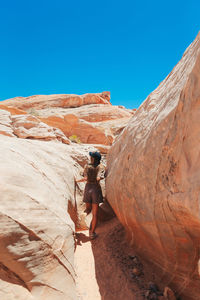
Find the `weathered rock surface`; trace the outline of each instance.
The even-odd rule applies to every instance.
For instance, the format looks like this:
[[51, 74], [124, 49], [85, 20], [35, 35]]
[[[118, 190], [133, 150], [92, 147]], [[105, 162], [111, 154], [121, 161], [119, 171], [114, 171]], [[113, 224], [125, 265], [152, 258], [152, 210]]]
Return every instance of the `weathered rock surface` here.
[[[25, 98], [20, 97], [2, 101], [0, 108], [7, 110], [13, 115], [16, 111], [16, 114], [25, 114], [19, 109], [24, 109], [29, 114], [37, 118], [42, 122], [39, 126], [43, 132], [39, 135], [42, 136], [45, 129], [44, 122], [51, 127], [60, 129], [66, 137], [75, 136], [79, 139], [81, 143], [105, 145], [106, 146], [110, 146], [115, 138], [119, 133], [127, 124], [134, 112], [121, 106], [112, 106], [110, 103], [110, 92], [104, 92], [99, 94], [86, 94], [81, 96], [75, 95], [53, 95], [33, 96]], [[30, 131], [24, 130], [19, 133], [19, 130], [16, 131], [17, 135], [21, 134], [21, 137], [29, 137], [36, 136], [36, 132], [39, 128], [34, 128]], [[26, 118], [31, 118], [27, 116]]]
[[74, 108], [63, 108], [57, 107], [42, 109], [35, 109], [34, 112], [37, 117], [44, 123], [48, 124], [50, 126], [59, 128], [64, 134], [68, 137], [75, 135], [79, 138], [82, 143], [93, 144], [111, 145], [114, 139], [123, 129], [127, 124], [134, 112], [115, 106], [104, 104], [99, 104], [97, 105], [85, 105], [80, 107]]
[[42, 300], [57, 300], [76, 299], [75, 284], [75, 274], [73, 262], [74, 248], [74, 224], [68, 214], [75, 205], [74, 192], [74, 176], [78, 177], [82, 169], [81, 165], [87, 160], [89, 146], [76, 145], [65, 145], [61, 143], [19, 139], [0, 135], [1, 148], [0, 163], [1, 180], [0, 185], [1, 192], [0, 211], [0, 299], [5, 300], [29, 299]]
[[101, 92], [103, 93], [91, 94], [85, 94], [80, 96], [71, 94], [69, 95], [65, 94], [51, 95], [36, 95], [28, 97], [17, 97], [3, 101], [3, 105], [9, 106], [13, 106], [20, 109], [26, 110], [31, 108], [35, 108], [40, 109], [50, 107], [63, 107], [61, 108], [78, 107], [83, 105], [94, 104], [109, 104], [110, 98], [110, 92]]
[[114, 139], [123, 129], [127, 124], [131, 117], [134, 112], [115, 106], [108, 105], [102, 104], [97, 105], [88, 105], [76, 108], [70, 108], [66, 109], [60, 108], [53, 108], [38, 110], [35, 111], [36, 114], [41, 121], [51, 126], [56, 127], [62, 130], [67, 137], [74, 135], [78, 136], [82, 143], [93, 144], [111, 145]]
[[10, 115], [11, 114], [7, 111], [2, 109], [0, 109], [0, 135], [3, 135], [12, 137], [16, 136], [13, 134], [12, 121]]
[[49, 126], [46, 124], [40, 121], [37, 117], [31, 115], [25, 114], [27, 115], [17, 115], [11, 116], [13, 131], [15, 135], [21, 138], [27, 138], [44, 140], [48, 141], [49, 140], [57, 140], [62, 142], [66, 144], [70, 144], [70, 142], [68, 138], [64, 135], [62, 131], [57, 128]]
[[136, 112], [123, 132], [117, 139], [109, 152], [108, 165], [109, 173], [106, 186], [108, 199], [121, 222], [126, 228], [133, 246], [143, 260], [150, 263], [151, 267], [158, 275], [157, 279], [163, 287], [168, 285], [182, 300], [199, 299], [200, 291], [200, 284], [198, 266], [199, 261], [200, 227], [200, 136], [199, 132], [200, 124], [200, 33], [195, 40], [186, 51], [180, 61], [169, 75], [145, 101]]
[[124, 118], [130, 118], [130, 117], [134, 112], [130, 110], [116, 106], [105, 104], [89, 104], [91, 105], [77, 107], [73, 108], [63, 108], [57, 107], [41, 109], [35, 109], [36, 114], [38, 114], [38, 116], [44, 117], [55, 116], [55, 115], [59, 116], [74, 115], [79, 118], [86, 121], [91, 122], [101, 122], [110, 120], [114, 120]]
[[[5, 110], [9, 112], [10, 112], [11, 115], [16, 115], [27, 114], [27, 112], [19, 109], [12, 106], [8, 106], [1, 104], [0, 103], [0, 109]], [[0, 102], [1, 103], [2, 103], [2, 101]]]
[[127, 117], [114, 120], [110, 120], [102, 122], [98, 122], [94, 123], [93, 124], [101, 130], [105, 132], [108, 135], [112, 136], [114, 141], [114, 138], [118, 136], [127, 125], [130, 120], [130, 115], [128, 119]]
[[103, 130], [102, 130], [91, 123], [88, 122], [84, 120], [79, 119], [77, 116], [73, 115], [69, 114], [71, 115], [62, 116], [58, 117], [56, 116], [51, 116], [47, 118], [40, 117], [40, 120], [44, 123], [48, 124], [50, 126], [56, 127], [60, 129], [67, 137], [69, 137], [73, 135], [77, 136], [80, 140], [81, 143], [92, 144], [96, 144], [111, 145], [113, 141], [114, 137], [112, 135], [108, 134]]
[[[28, 99], [12, 99], [0, 105], [0, 141], [1, 145], [0, 166], [1, 179], [0, 228], [0, 299], [7, 300], [27, 299], [40, 300], [76, 300], [75, 288], [74, 251], [74, 234], [75, 226], [80, 229], [86, 225], [81, 213], [84, 207], [81, 202], [84, 184], [80, 183], [75, 193], [74, 176], [79, 178], [83, 167], [88, 159], [88, 152], [97, 149], [106, 154], [115, 137], [125, 126], [132, 115], [132, 112], [123, 108], [111, 106], [109, 92], [96, 95], [90, 95], [62, 97], [56, 95], [48, 96], [29, 97]], [[77, 135], [83, 144], [71, 143], [68, 138], [72, 135]], [[81, 214], [77, 217], [77, 210]], [[76, 108], [66, 108], [71, 106]]]
[[27, 138], [33, 139], [46, 140], [46, 141], [51, 140], [60, 141], [66, 144], [70, 144], [70, 140], [66, 137], [60, 129], [53, 127], [51, 127], [44, 123], [40, 121], [37, 117], [27, 114], [24, 115], [20, 114], [15, 114], [11, 115], [11, 113], [5, 107], [2, 109], [0, 109], [0, 134], [12, 137]]

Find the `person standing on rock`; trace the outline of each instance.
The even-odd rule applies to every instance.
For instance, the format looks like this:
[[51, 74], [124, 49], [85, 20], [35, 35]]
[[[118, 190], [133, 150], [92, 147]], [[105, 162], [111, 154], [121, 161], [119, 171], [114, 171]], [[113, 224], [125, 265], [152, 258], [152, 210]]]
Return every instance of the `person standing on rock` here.
[[98, 152], [89, 152], [90, 158], [90, 163], [85, 165], [83, 174], [84, 178], [79, 180], [74, 180], [77, 182], [75, 183], [87, 181], [84, 192], [83, 202], [87, 203], [86, 204], [86, 209], [85, 211], [88, 215], [92, 210], [92, 222], [91, 220], [89, 235], [90, 233], [90, 238], [93, 239], [97, 237], [97, 235], [95, 231], [97, 225], [98, 217], [98, 212], [99, 204], [103, 202], [103, 197], [101, 188], [100, 184], [100, 180], [104, 178], [101, 173], [103, 171], [102, 169], [102, 165], [100, 164], [101, 158], [101, 154]]

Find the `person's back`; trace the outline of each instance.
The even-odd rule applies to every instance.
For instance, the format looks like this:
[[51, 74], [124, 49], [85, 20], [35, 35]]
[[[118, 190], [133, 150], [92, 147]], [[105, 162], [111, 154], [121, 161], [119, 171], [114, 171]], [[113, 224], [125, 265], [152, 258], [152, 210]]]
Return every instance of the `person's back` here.
[[97, 223], [97, 216], [99, 205], [99, 204], [103, 202], [103, 197], [101, 187], [99, 181], [104, 178], [103, 169], [103, 165], [100, 164], [101, 156], [102, 155], [98, 152], [89, 152], [89, 154], [91, 158], [91, 162], [85, 166], [83, 174], [84, 178], [80, 180], [79, 180], [75, 182], [80, 182], [87, 181], [84, 191], [83, 201], [86, 205], [86, 207], [85, 211], [87, 214], [91, 212], [92, 209], [92, 215], [93, 215], [90, 228], [90, 236], [93, 240], [93, 238], [97, 237], [95, 230]]
[[87, 177], [87, 182], [90, 183], [98, 183], [98, 179], [97, 181], [98, 177], [99, 179], [103, 179], [105, 176], [105, 167], [101, 164], [97, 165], [99, 166], [95, 166], [92, 164], [87, 164], [84, 169], [84, 176]]
[[86, 166], [86, 170], [85, 170], [87, 178], [87, 182], [90, 183], [97, 183], [97, 177], [99, 169], [99, 166], [95, 167], [93, 164], [89, 164]]

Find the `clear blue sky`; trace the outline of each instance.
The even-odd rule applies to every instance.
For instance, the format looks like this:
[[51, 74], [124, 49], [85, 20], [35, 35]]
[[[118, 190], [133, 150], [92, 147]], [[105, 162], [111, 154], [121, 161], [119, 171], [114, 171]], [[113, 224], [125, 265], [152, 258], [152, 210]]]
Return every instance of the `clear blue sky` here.
[[80, 94], [90, 92], [100, 92], [106, 90], [111, 91], [111, 100], [113, 104], [120, 104], [131, 108], [138, 107], [151, 91], [155, 89], [158, 85], [168, 74], [181, 57], [186, 48], [194, 39], [200, 29], [200, 0], [141, 1], [127, 0], [120, 1], [116, 0], [34, 0], [6, 0], [0, 2], [0, 100], [18, 96], [28, 96], [36, 94], [71, 93]]

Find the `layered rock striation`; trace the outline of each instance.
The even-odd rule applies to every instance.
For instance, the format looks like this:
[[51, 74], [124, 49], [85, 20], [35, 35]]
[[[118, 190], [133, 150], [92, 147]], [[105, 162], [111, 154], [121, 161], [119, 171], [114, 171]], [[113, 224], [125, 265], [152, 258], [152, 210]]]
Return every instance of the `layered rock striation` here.
[[1, 178], [0, 187], [1, 191], [0, 214], [0, 299], [7, 300], [13, 299], [52, 300], [76, 299], [74, 260], [75, 241], [74, 236], [75, 226], [74, 222], [75, 212], [77, 206], [74, 187], [74, 176], [79, 177], [83, 165], [87, 160], [89, 150], [87, 146], [77, 145], [67, 145], [53, 141], [43, 141], [10, 137], [0, 134], [0, 168]]
[[11, 114], [9, 110], [5, 107], [2, 109], [0, 109], [0, 134], [3, 135], [13, 137], [17, 137], [25, 139], [27, 138], [32, 139], [46, 140], [47, 141], [51, 140], [58, 141], [62, 142], [66, 144], [70, 144], [70, 140], [65, 136], [61, 130], [55, 127], [48, 126], [46, 123], [41, 122], [41, 120], [34, 116], [27, 114]]
[[198, 269], [200, 254], [199, 250], [200, 238], [200, 137], [199, 132], [200, 124], [200, 33], [184, 54], [181, 60], [155, 91], [151, 93], [136, 112], [123, 132], [116, 140], [109, 153], [108, 160], [108, 175], [106, 185], [107, 197], [121, 222], [125, 226], [132, 244], [138, 254], [157, 275], [157, 279], [163, 287], [167, 285], [173, 289], [177, 296], [181, 296], [181, 299], [199, 299], [200, 289], [199, 271]]
[[53, 107], [63, 107], [61, 108], [78, 107], [83, 105], [94, 104], [109, 104], [110, 102], [110, 92], [101, 92], [103, 93], [78, 95], [70, 94], [71, 95], [64, 94], [42, 95], [37, 95], [26, 97], [17, 97], [3, 101], [6, 106], [13, 106], [19, 109], [26, 110], [31, 108], [44, 109], [42, 108]]
[[[43, 95], [27, 97], [26, 98], [20, 97], [6, 100], [1, 102], [0, 109], [8, 111], [11, 115], [17, 114], [16, 119], [20, 121], [20, 114], [23, 115], [22, 119], [30, 119], [30, 117], [24, 114], [32, 115], [35, 119], [35, 123], [41, 130], [43, 135], [45, 131], [45, 124], [52, 128], [56, 128], [61, 131], [66, 138], [66, 141], [62, 136], [61, 140], [66, 143], [67, 138], [74, 137], [74, 135], [79, 142], [86, 144], [102, 145], [108, 147], [112, 144], [115, 138], [123, 129], [127, 124], [134, 112], [135, 111], [119, 106], [113, 106], [110, 102], [110, 92], [104, 92], [97, 94], [86, 94], [81, 96], [75, 95]], [[18, 136], [30, 138], [32, 133], [39, 130], [38, 128], [27, 131], [27, 130], [21, 128], [16, 131]], [[106, 147], [103, 147], [107, 153]]]
[[[13, 99], [0, 105], [0, 170], [1, 174], [0, 233], [0, 299], [9, 300], [23, 299], [52, 300], [76, 299], [74, 260], [75, 241], [74, 234], [76, 226], [85, 226], [83, 220], [78, 218], [77, 210], [82, 207], [80, 201], [84, 184], [80, 184], [77, 192], [74, 183], [74, 177], [79, 178], [88, 159], [88, 152], [98, 149], [106, 153], [114, 138], [114, 121], [120, 126], [119, 120], [123, 120], [122, 128], [130, 118], [132, 112], [123, 108], [113, 107], [109, 103], [108, 93], [102, 93], [100, 97], [88, 95], [80, 98], [84, 101], [84, 106], [73, 108], [59, 107], [61, 101], [54, 96], [50, 98], [51, 107], [46, 107], [44, 101], [33, 101], [33, 107], [31, 107], [32, 98], [28, 100], [17, 99], [25, 104], [19, 105]], [[68, 138], [73, 134], [81, 137], [82, 141], [90, 145], [72, 143]], [[70, 97], [70, 106], [77, 106], [76, 99]], [[108, 127], [100, 128], [100, 124], [104, 122], [111, 122]], [[90, 143], [96, 143], [96, 148]], [[90, 104], [93, 100], [94, 104]]]

